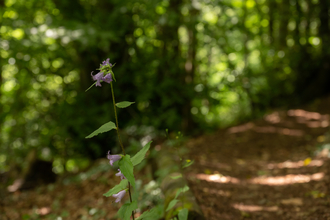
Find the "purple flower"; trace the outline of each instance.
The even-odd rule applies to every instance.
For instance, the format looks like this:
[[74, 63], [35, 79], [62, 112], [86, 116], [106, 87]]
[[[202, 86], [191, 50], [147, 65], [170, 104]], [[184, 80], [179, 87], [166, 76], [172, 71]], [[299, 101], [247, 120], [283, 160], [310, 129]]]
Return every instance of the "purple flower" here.
[[105, 82], [110, 84], [113, 80], [112, 77], [113, 72], [112, 71], [112, 67], [115, 66], [110, 63], [110, 59], [108, 58], [100, 64], [100, 68], [97, 70], [101, 71], [95, 75], [92, 74], [93, 72], [91, 74], [92, 77], [95, 82], [96, 80], [96, 86], [100, 86], [101, 88], [101, 82]]
[[111, 80], [112, 82], [112, 77], [110, 73], [108, 74], [101, 79], [105, 82], [106, 82], [110, 84]]
[[122, 178], [120, 179], [126, 179], [126, 177], [121, 173], [120, 169], [117, 170], [120, 171], [116, 174], [114, 175], [119, 176]]
[[113, 197], [118, 198], [114, 201], [117, 203], [121, 201], [121, 200], [124, 196], [126, 192], [126, 190], [123, 190], [121, 191], [116, 194], [112, 195]]
[[96, 86], [100, 86], [101, 88], [101, 83], [99, 82], [103, 81], [104, 76], [102, 75], [104, 75], [103, 72], [100, 72], [95, 75], [92, 75], [93, 72], [91, 72], [91, 75], [94, 81], [98, 81], [96, 82]]
[[110, 151], [108, 151], [107, 159], [111, 160], [109, 161], [111, 166], [113, 165], [113, 163], [121, 159], [123, 157], [120, 155], [110, 155]]
[[101, 66], [111, 65], [109, 66], [112, 67], [112, 64], [108, 61], [110, 61], [110, 58], [107, 58], [106, 60], [102, 62]]

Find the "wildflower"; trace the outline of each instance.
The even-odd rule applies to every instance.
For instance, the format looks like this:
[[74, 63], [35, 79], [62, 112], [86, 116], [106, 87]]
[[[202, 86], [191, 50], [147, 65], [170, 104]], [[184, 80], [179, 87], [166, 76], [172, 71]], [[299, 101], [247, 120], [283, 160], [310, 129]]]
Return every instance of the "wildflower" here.
[[126, 177], [121, 173], [120, 169], [117, 170], [120, 171], [116, 174], [114, 175], [119, 176], [122, 178], [120, 179], [126, 179]]
[[103, 77], [104, 73], [102, 72], [100, 72], [95, 75], [92, 75], [93, 72], [91, 72], [91, 75], [94, 81], [98, 81], [96, 82], [96, 86], [100, 86], [101, 88], [101, 86], [100, 82], [103, 81], [104, 75]]
[[109, 66], [112, 67], [112, 64], [108, 61], [110, 61], [110, 58], [107, 58], [106, 60], [102, 62], [101, 66], [111, 65]]
[[113, 65], [110, 63], [110, 59], [109, 58], [104, 61], [103, 61], [98, 70], [100, 70], [100, 72], [95, 75], [92, 74], [93, 72], [91, 74], [94, 81], [96, 81], [96, 86], [100, 86], [101, 88], [101, 82], [105, 82], [110, 84], [110, 82], [114, 80], [112, 80], [112, 74], [110, 73], [113, 73], [112, 70]]
[[111, 160], [109, 161], [111, 166], [113, 165], [113, 163], [121, 159], [123, 157], [120, 155], [112, 155], [111, 156], [110, 151], [108, 151], [107, 158], [107, 159]]
[[106, 75], [101, 79], [105, 82], [110, 83], [112, 81], [112, 77], [110, 73]]
[[123, 190], [121, 191], [116, 194], [112, 195], [112, 196], [116, 198], [115, 202], [117, 203], [121, 201], [121, 200], [124, 196], [126, 192], [126, 190]]

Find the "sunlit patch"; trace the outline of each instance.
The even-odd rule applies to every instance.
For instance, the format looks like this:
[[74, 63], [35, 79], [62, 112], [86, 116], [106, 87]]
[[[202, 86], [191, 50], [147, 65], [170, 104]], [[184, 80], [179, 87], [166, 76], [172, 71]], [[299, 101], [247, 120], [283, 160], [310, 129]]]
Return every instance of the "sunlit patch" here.
[[23, 185], [24, 181], [23, 179], [16, 179], [13, 184], [7, 187], [7, 190], [10, 192], [14, 192], [16, 191]]
[[302, 136], [304, 133], [304, 131], [297, 129], [282, 128], [271, 126], [256, 126], [252, 123], [248, 123], [243, 125], [233, 127], [228, 130], [229, 133], [237, 133], [244, 132], [248, 130], [253, 130], [259, 133], [277, 133], [290, 136]]
[[309, 112], [301, 109], [298, 109], [294, 110], [288, 110], [287, 114], [290, 116], [303, 117], [308, 120], [314, 119], [315, 120], [319, 120], [321, 118], [321, 114], [316, 112]]
[[39, 209], [36, 209], [36, 214], [41, 215], [46, 215], [50, 213], [51, 212], [51, 208], [49, 207], [43, 207]]
[[248, 123], [243, 125], [232, 127], [228, 130], [230, 134], [231, 133], [238, 133], [246, 131], [252, 129], [255, 125], [252, 123]]
[[263, 176], [257, 177], [247, 180], [241, 180], [237, 178], [228, 176], [224, 176], [217, 174], [213, 175], [203, 174], [198, 174], [192, 175], [196, 178], [200, 180], [204, 180], [210, 182], [224, 183], [241, 184], [250, 184], [271, 185], [287, 185], [299, 183], [306, 183], [312, 181], [318, 181], [324, 178], [324, 174], [325, 173], [321, 172], [320, 173], [310, 174], [312, 175], [294, 174], [290, 174], [283, 176], [279, 176], [271, 177]]
[[284, 205], [292, 205], [299, 206], [303, 205], [303, 200], [300, 198], [292, 198], [288, 199], [285, 199], [281, 200], [281, 203]]
[[270, 212], [274, 212], [279, 210], [278, 206], [269, 206], [271, 207], [263, 206], [252, 205], [238, 204], [233, 204], [232, 206], [236, 209], [241, 210], [239, 211], [251, 212], [266, 211]]
[[323, 160], [319, 160], [315, 159], [316, 160], [311, 160], [307, 165], [305, 161], [306, 160], [302, 160], [295, 162], [287, 161], [280, 163], [271, 163], [267, 165], [268, 170], [269, 169], [273, 169], [278, 168], [280, 169], [285, 168], [298, 168], [306, 166], [315, 166], [319, 167], [323, 165], [324, 164]]
[[248, 181], [248, 183], [266, 185], [286, 185], [298, 183], [306, 183], [312, 181], [317, 181], [321, 180], [324, 176], [324, 173], [322, 172], [320, 173], [316, 173], [311, 175], [307, 175], [297, 174], [298, 175], [291, 174], [283, 176], [269, 177], [257, 177], [252, 179]]
[[296, 117], [297, 122], [300, 123], [306, 124], [307, 126], [313, 128], [324, 127], [328, 127], [329, 125], [329, 116], [328, 114], [322, 115], [320, 113], [316, 112], [309, 112], [301, 109], [298, 109], [294, 110], [289, 110], [287, 113], [289, 116]]
[[227, 197], [231, 196], [231, 192], [229, 191], [219, 190], [212, 188], [213, 189], [208, 188], [204, 187], [206, 188], [203, 188], [203, 192], [206, 193], [213, 194], [217, 194], [221, 196]]
[[302, 136], [304, 133], [304, 131], [296, 129], [280, 128], [272, 126], [265, 126], [263, 127], [254, 127], [253, 131], [254, 130], [259, 133], [277, 133], [290, 136]]
[[281, 121], [280, 116], [278, 112], [275, 112], [271, 114], [265, 116], [265, 120], [271, 123], [276, 124], [274, 123], [279, 123]]
[[232, 183], [236, 184], [240, 183], [240, 180], [236, 178], [228, 176], [224, 176], [217, 174], [213, 175], [201, 174], [197, 174], [196, 177], [197, 179], [204, 180], [212, 182], [227, 183]]
[[[305, 124], [311, 128], [326, 127], [330, 126], [329, 121], [330, 116], [327, 114], [322, 115], [317, 112], [310, 112], [300, 109], [290, 110], [287, 112], [288, 116], [296, 117], [297, 122]], [[254, 124], [250, 122], [250, 123], [245, 124], [229, 128], [228, 131], [230, 133], [237, 133], [244, 132], [248, 130], [253, 130], [257, 132], [264, 133], [278, 133], [291, 136], [301, 136], [305, 133], [301, 130], [284, 128], [279, 128], [271, 126], [258, 127]], [[274, 124], [281, 122], [280, 112], [275, 112], [265, 116], [265, 121]]]

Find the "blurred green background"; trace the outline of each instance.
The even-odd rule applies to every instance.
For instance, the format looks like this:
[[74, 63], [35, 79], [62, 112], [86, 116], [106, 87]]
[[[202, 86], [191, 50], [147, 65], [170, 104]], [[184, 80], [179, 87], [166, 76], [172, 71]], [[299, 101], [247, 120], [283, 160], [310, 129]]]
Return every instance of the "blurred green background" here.
[[165, 129], [180, 131], [186, 134], [198, 134], [258, 117], [272, 108], [287, 107], [303, 104], [330, 92], [329, 1], [325, 0], [146, 0], [137, 1], [123, 0], [0, 0], [0, 171], [6, 171], [14, 164], [24, 164], [26, 155], [34, 148], [41, 159], [52, 161], [56, 172], [71, 171], [93, 159], [105, 156], [106, 152], [116, 146], [116, 135], [107, 133], [87, 140], [86, 136], [103, 124], [114, 119], [111, 99], [110, 86], [104, 83], [102, 87], [94, 87], [85, 93], [86, 89], [93, 83], [90, 74], [107, 58], [116, 65], [113, 70], [116, 75], [115, 92], [117, 101], [136, 101], [131, 107], [119, 110], [119, 123], [126, 137], [134, 136], [136, 141], [150, 133], [157, 134], [164, 133]]

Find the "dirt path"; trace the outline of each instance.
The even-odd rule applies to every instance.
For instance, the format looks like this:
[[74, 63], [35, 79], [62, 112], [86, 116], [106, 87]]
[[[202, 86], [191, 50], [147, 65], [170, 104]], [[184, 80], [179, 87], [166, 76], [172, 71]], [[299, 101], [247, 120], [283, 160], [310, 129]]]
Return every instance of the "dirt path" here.
[[[267, 220], [330, 219], [330, 164], [326, 150], [316, 153], [317, 147], [330, 146], [329, 124], [330, 106], [330, 97], [302, 109], [295, 109], [287, 111], [276, 111], [266, 116], [262, 119], [238, 126], [219, 131], [211, 135], [206, 135], [186, 142], [190, 152], [187, 158], [195, 160], [194, 164], [187, 169], [186, 178], [205, 215], [206, 219], [211, 220], [263, 219]], [[114, 198], [101, 196], [118, 182], [118, 178], [114, 176], [116, 171], [110, 169], [108, 162], [105, 158], [95, 169], [79, 174], [76, 180], [62, 183], [39, 187], [33, 190], [6, 194], [6, 198], [0, 198], [0, 219], [6, 220], [17, 219], [113, 219], [120, 205], [112, 204]], [[148, 175], [141, 173], [141, 177]]]
[[329, 176], [330, 164], [327, 156], [329, 152], [325, 149], [320, 153], [320, 149], [330, 143], [329, 130], [330, 98], [328, 98], [302, 109], [294, 109], [287, 111], [276, 111], [266, 116], [262, 119], [207, 135], [188, 141], [187, 146], [190, 151], [189, 158], [195, 160], [195, 164], [187, 170], [186, 177], [207, 219], [211, 220], [228, 219], [232, 220], [239, 219], [265, 219], [270, 220], [299, 219], [330, 219], [330, 180]]

